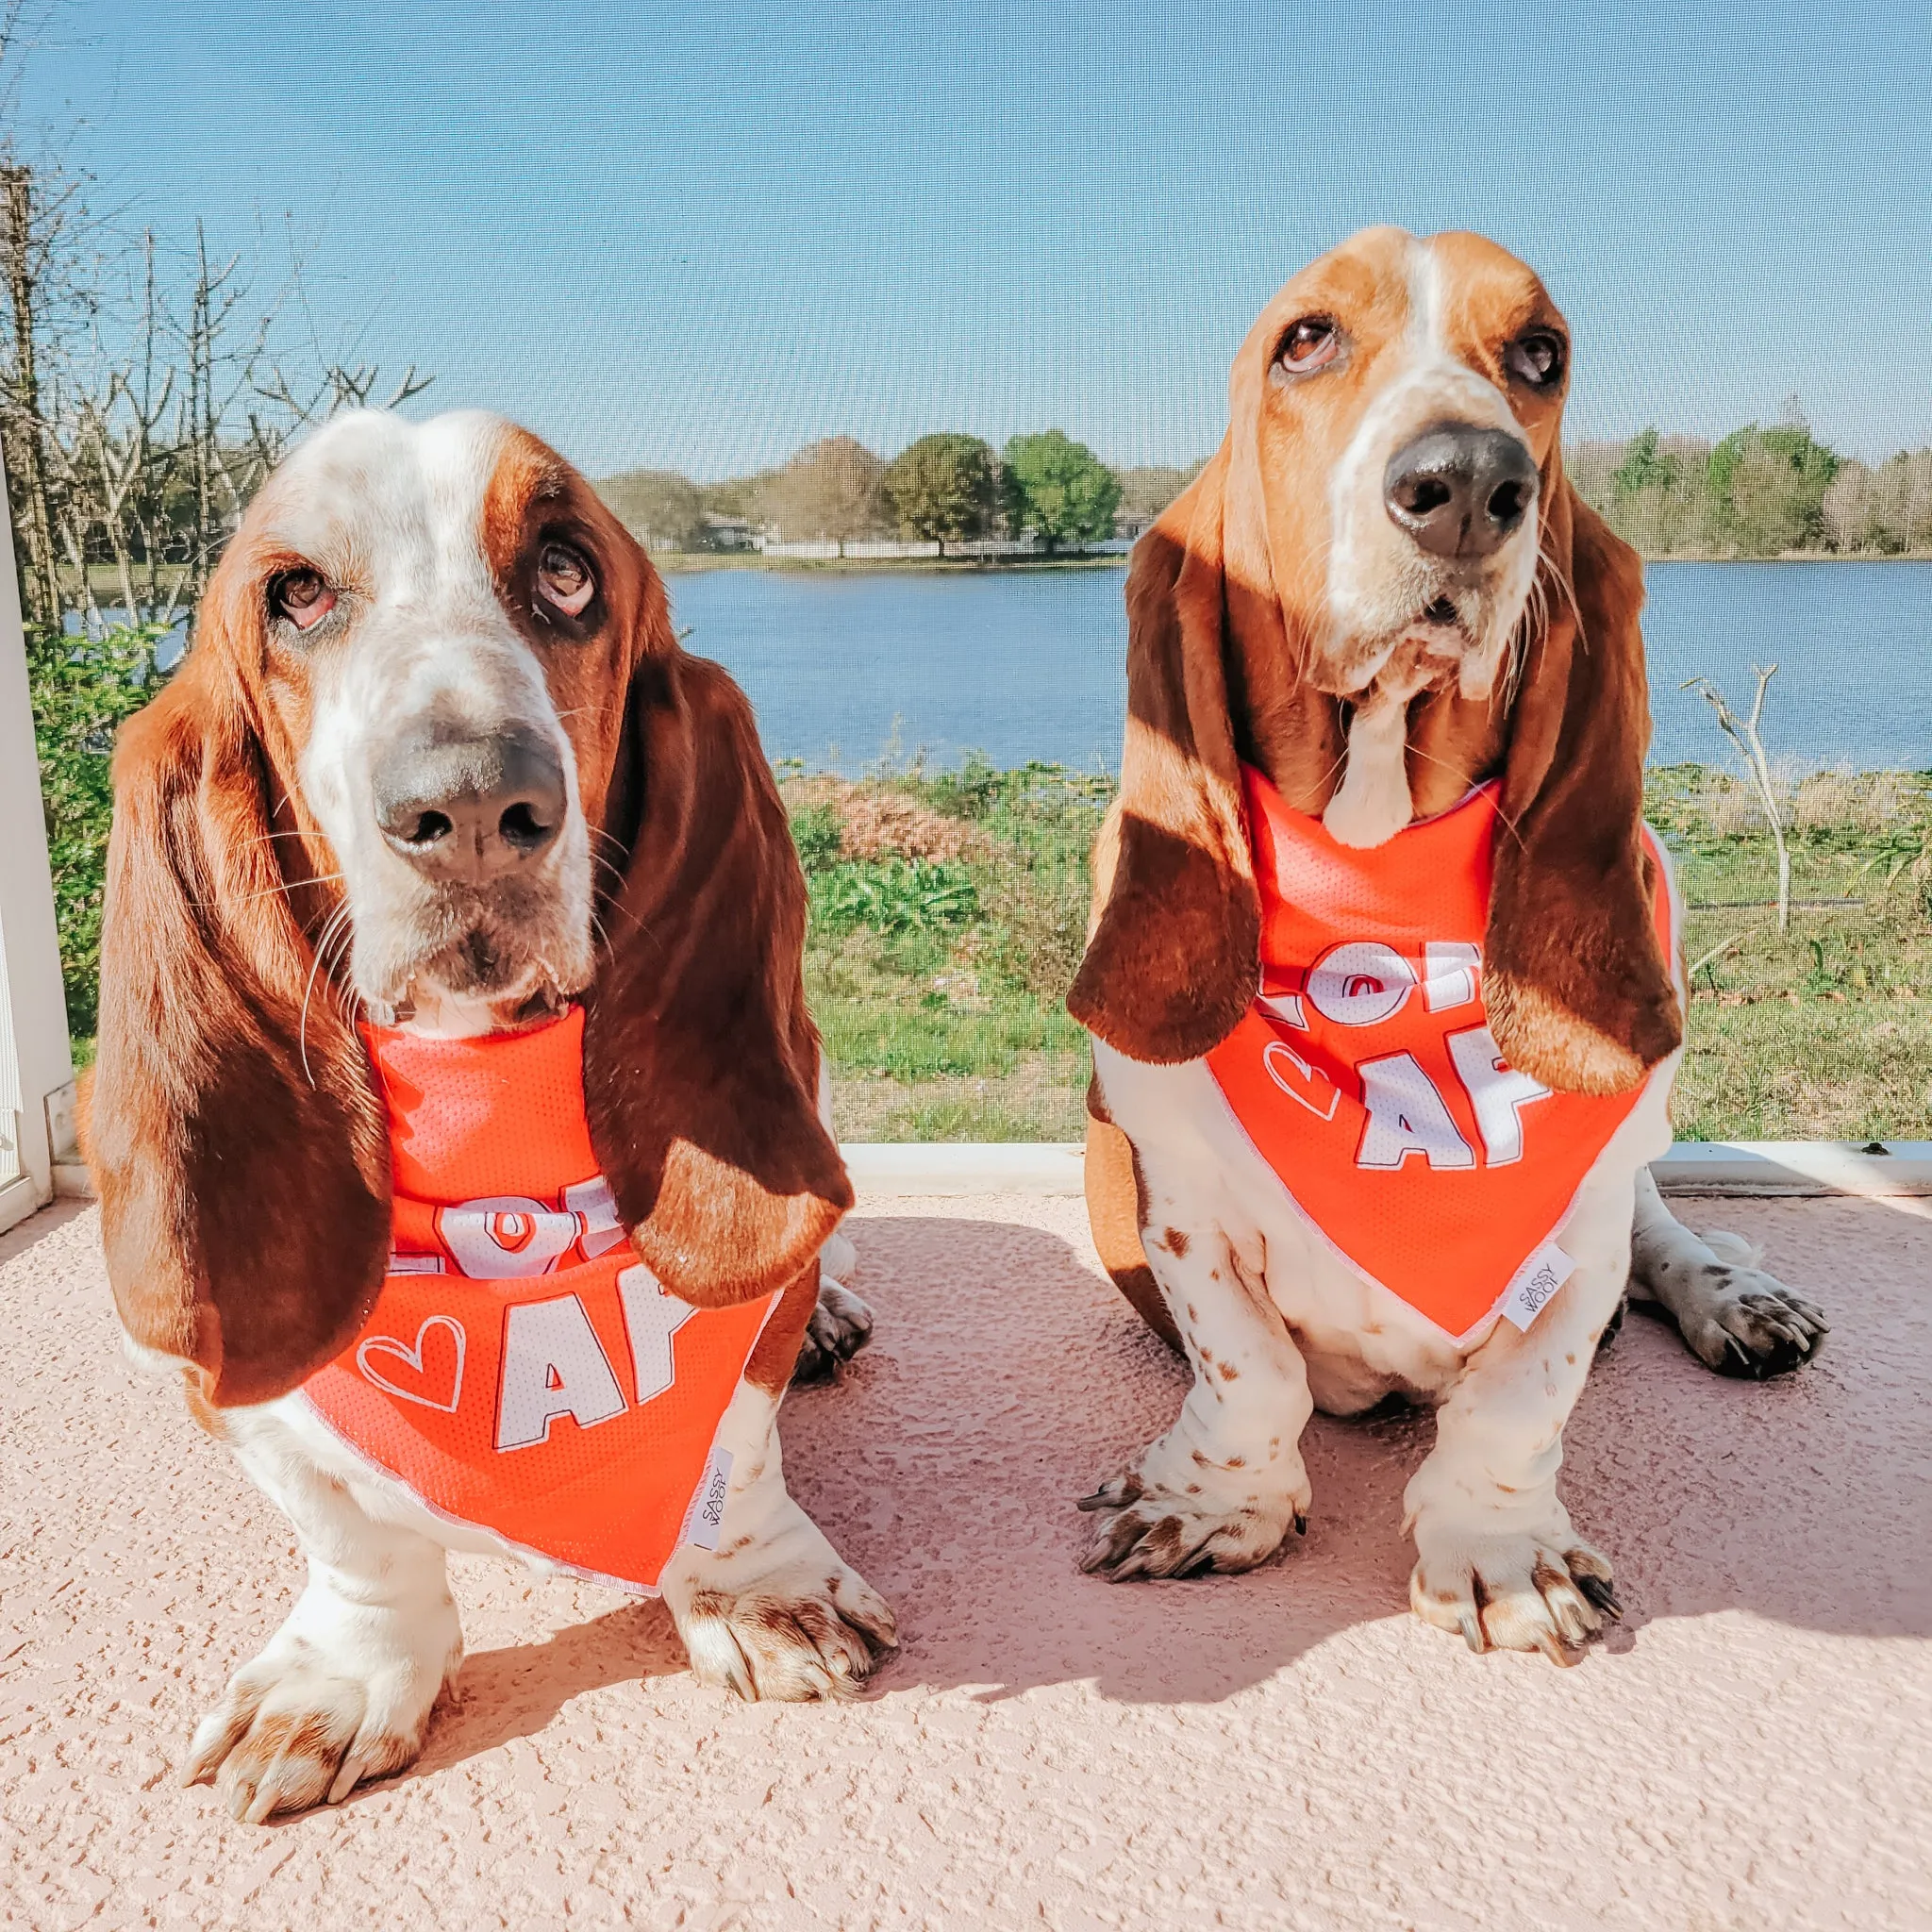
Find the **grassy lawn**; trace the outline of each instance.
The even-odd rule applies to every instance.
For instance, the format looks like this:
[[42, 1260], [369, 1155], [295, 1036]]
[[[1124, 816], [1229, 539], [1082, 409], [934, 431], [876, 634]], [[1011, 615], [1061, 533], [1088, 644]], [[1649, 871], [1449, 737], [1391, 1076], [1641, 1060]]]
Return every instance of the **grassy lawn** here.
[[1066, 1140], [1079, 1137], [1088, 1068], [1085, 1036], [1061, 1005], [1084, 943], [1088, 853], [1110, 795], [1110, 783], [1038, 765], [1002, 773], [973, 763], [958, 774], [852, 783], [791, 775], [783, 784], [812, 894], [806, 985], [831, 1059], [840, 1137], [851, 1140]]
[[[806, 981], [832, 1060], [837, 1127], [844, 1140], [1069, 1140], [1080, 1135], [1088, 1065], [1085, 1038], [1060, 1006], [1085, 935], [1088, 852], [1111, 791], [1108, 782], [1038, 765], [1006, 773], [972, 764], [959, 774], [845, 781], [791, 774], [783, 783], [812, 894]], [[1676, 1090], [1676, 1128], [1683, 1139], [1932, 1138], [1932, 791], [1923, 775], [1823, 774], [1788, 789], [1794, 897], [1797, 905], [1788, 936], [1776, 932], [1774, 842], [1741, 786], [1705, 767], [1674, 767], [1651, 774], [1649, 814], [1674, 851], [1689, 913], [1689, 957], [1695, 961], [1690, 1046]]]
[[1932, 798], [1924, 774], [1818, 775], [1792, 789], [1792, 911], [1789, 934], [1776, 930], [1774, 846], [1740, 788], [1694, 767], [1652, 772], [1649, 814], [1673, 848], [1689, 911], [1688, 951], [1691, 960], [1708, 959], [1693, 974], [1689, 1046], [1676, 1089], [1674, 1117], [1680, 1139], [1932, 1138], [1932, 862], [1927, 857]]

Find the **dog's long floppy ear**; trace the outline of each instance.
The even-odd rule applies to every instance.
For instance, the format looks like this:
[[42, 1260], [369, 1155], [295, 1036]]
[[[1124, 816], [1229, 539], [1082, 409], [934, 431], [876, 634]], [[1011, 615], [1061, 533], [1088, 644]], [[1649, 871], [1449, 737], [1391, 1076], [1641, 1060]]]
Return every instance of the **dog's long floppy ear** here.
[[1601, 1095], [1627, 1091], [1682, 1042], [1682, 1011], [1652, 918], [1653, 893], [1664, 889], [1641, 839], [1643, 765], [1651, 729], [1640, 615], [1643, 591], [1640, 559], [1570, 488], [1553, 456], [1542, 536], [1549, 619], [1530, 646], [1513, 721], [1494, 855], [1494, 881], [1485, 955], [1485, 991], [1491, 1029], [1508, 1062], [1554, 1089]]
[[1173, 1063], [1198, 1058], [1226, 1038], [1254, 996], [1259, 978], [1259, 907], [1244, 824], [1225, 660], [1226, 596], [1224, 564], [1224, 508], [1229, 458], [1226, 445], [1138, 544], [1128, 576], [1128, 711], [1120, 796], [1095, 855], [1095, 922], [1067, 1004], [1074, 1018], [1124, 1056], [1143, 1062]]
[[646, 573], [646, 649], [634, 668], [606, 827], [628, 853], [621, 883], [600, 908], [605, 944], [587, 1006], [585, 1080], [591, 1137], [639, 1254], [669, 1291], [698, 1307], [729, 1306], [788, 1286], [808, 1266], [854, 1198], [838, 1149], [816, 1108], [819, 1041], [806, 1008], [801, 969], [807, 908], [805, 881], [746, 698], [720, 666], [687, 655], [672, 641], [660, 587]]
[[324, 905], [305, 840], [270, 808], [272, 770], [225, 625], [258, 623], [239, 568], [219, 574], [205, 604], [200, 636], [176, 677], [124, 729], [117, 751], [102, 957], [99, 1045], [88, 1117], [88, 1154], [100, 1197], [108, 1274], [125, 1328], [135, 1344], [192, 1365], [206, 1401], [222, 1408], [274, 1399], [297, 1385], [344, 1346], [375, 1305], [388, 1252], [390, 1164], [386, 1129], [359, 1042], [321, 977], [296, 910]]

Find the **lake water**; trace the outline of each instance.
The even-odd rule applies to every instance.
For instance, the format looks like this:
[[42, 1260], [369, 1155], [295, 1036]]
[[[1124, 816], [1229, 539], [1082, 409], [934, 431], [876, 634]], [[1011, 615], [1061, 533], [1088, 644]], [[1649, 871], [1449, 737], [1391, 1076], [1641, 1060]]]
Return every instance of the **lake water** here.
[[[1124, 572], [1108, 569], [941, 575], [821, 575], [757, 569], [671, 576], [676, 624], [690, 627], [689, 648], [726, 664], [753, 697], [768, 754], [855, 774], [891, 743], [947, 764], [976, 749], [1003, 767], [1041, 758], [1090, 771], [1117, 770], [1124, 720]], [[1778, 662], [1762, 725], [1774, 759], [1809, 766], [1932, 768], [1932, 562], [1652, 563], [1645, 618], [1657, 762], [1722, 761], [1729, 750], [1703, 699], [1676, 688], [1686, 678], [1707, 674], [1739, 708], [1750, 701], [1753, 662]]]

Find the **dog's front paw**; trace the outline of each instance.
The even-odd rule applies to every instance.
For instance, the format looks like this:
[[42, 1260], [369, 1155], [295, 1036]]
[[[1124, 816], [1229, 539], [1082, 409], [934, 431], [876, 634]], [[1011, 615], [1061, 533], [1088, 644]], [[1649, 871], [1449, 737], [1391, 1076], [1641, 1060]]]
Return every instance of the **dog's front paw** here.
[[793, 1384], [808, 1384], [829, 1379], [870, 1341], [874, 1325], [873, 1312], [865, 1302], [828, 1274], [823, 1275], [816, 1304], [802, 1341], [792, 1377]]
[[695, 1584], [674, 1604], [674, 1615], [698, 1681], [732, 1690], [746, 1700], [815, 1701], [849, 1696], [897, 1647], [893, 1612], [874, 1590], [827, 1549], [826, 1562], [792, 1562], [726, 1588], [723, 1578]]
[[1418, 1524], [1419, 1559], [1410, 1578], [1411, 1607], [1425, 1621], [1462, 1637], [1477, 1654], [1491, 1648], [1541, 1651], [1561, 1666], [1578, 1662], [1584, 1647], [1603, 1630], [1605, 1618], [1621, 1616], [1608, 1559], [1566, 1529], [1547, 1536], [1512, 1532], [1471, 1536], [1433, 1535]]
[[1101, 1516], [1079, 1564], [1083, 1572], [1114, 1581], [1192, 1576], [1210, 1570], [1230, 1573], [1251, 1570], [1269, 1560], [1280, 1549], [1291, 1528], [1305, 1535], [1309, 1496], [1305, 1485], [1295, 1495], [1252, 1493], [1231, 1502], [1145, 1484], [1131, 1474], [1113, 1478], [1078, 1503], [1079, 1508]]
[[212, 1783], [238, 1821], [260, 1824], [276, 1814], [343, 1800], [358, 1782], [402, 1771], [419, 1756], [436, 1698], [461, 1660], [461, 1637], [453, 1605], [445, 1619], [331, 1604], [319, 1607], [306, 1599], [261, 1655], [233, 1676], [220, 1702], [196, 1729], [182, 1780], [186, 1784]]

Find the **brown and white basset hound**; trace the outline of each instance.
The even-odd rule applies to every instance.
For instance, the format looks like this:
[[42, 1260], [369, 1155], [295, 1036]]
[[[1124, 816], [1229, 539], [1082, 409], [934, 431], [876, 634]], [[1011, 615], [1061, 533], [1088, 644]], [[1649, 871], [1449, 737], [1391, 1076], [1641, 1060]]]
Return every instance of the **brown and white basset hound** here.
[[[1577, 1537], [1556, 1490], [1564, 1424], [1625, 1291], [1660, 1303], [1707, 1365], [1757, 1376], [1808, 1359], [1825, 1329], [1816, 1308], [1753, 1267], [1739, 1242], [1702, 1241], [1670, 1217], [1646, 1169], [1669, 1142], [1668, 1092], [1682, 1041], [1682, 992], [1654, 917], [1663, 867], [1640, 822], [1648, 723], [1638, 560], [1565, 481], [1558, 433], [1571, 360], [1567, 325], [1534, 272], [1480, 236], [1363, 232], [1296, 275], [1259, 315], [1232, 364], [1229, 429], [1218, 453], [1138, 546], [1127, 583], [1129, 701], [1121, 798], [1099, 841], [1091, 941], [1069, 1003], [1095, 1038], [1087, 1183], [1095, 1241], [1123, 1291], [1191, 1361], [1195, 1380], [1175, 1425], [1082, 1505], [1101, 1515], [1084, 1567], [1118, 1578], [1244, 1569], [1271, 1557], [1312, 1500], [1298, 1441], [1311, 1409], [1357, 1414], [1391, 1394], [1437, 1407], [1437, 1443], [1407, 1490], [1416, 1611], [1475, 1647], [1537, 1648], [1568, 1661], [1614, 1607], [1609, 1561]], [[1583, 1173], [1554, 1235], [1569, 1274], [1552, 1297], [1546, 1274], [1518, 1314], [1445, 1333], [1303, 1211], [1293, 1159], [1275, 1166], [1214, 1060], [1257, 1005], [1269, 1008], [1266, 1053], [1298, 1146], [1356, 1123], [1332, 1194], [1370, 1221], [1398, 1213], [1389, 1174], [1463, 1175], [1522, 1158], [1565, 1095], [1637, 1096]], [[1395, 838], [1427, 837], [1474, 796], [1493, 802], [1486, 922], [1409, 961], [1387, 946], [1338, 949], [1340, 978], [1265, 986], [1269, 896], [1256, 874], [1259, 780], [1273, 785], [1270, 825], [1351, 879]], [[1475, 1107], [1454, 1115], [1406, 1052], [1363, 1063], [1357, 1115], [1304, 1051], [1307, 998], [1353, 1027], [1451, 1005]], [[1389, 1229], [1341, 1225], [1389, 1247]]]
[[[615, 1215], [669, 1334], [679, 1320], [779, 1297], [720, 1386], [712, 1544], [677, 1546], [658, 1582], [698, 1676], [755, 1698], [825, 1698], [857, 1684], [893, 1644], [892, 1614], [786, 1492], [775, 1421], [800, 1355], [849, 1355], [871, 1324], [864, 1306], [821, 1274], [853, 1195], [825, 1116], [819, 1042], [803, 1000], [804, 881], [747, 701], [723, 670], [680, 649], [651, 562], [574, 469], [534, 437], [492, 416], [457, 412], [419, 425], [375, 412], [340, 417], [295, 451], [253, 501], [210, 585], [187, 662], [120, 742], [89, 1145], [115, 1299], [135, 1353], [185, 1377], [191, 1408], [293, 1522], [309, 1576], [288, 1622], [199, 1726], [188, 1767], [252, 1821], [321, 1801], [410, 1762], [462, 1648], [444, 1550], [527, 1554], [490, 1532], [446, 1519], [340, 1441], [299, 1391], [355, 1337], [383, 1291], [392, 1233], [391, 1130], [357, 1021], [373, 1013], [403, 1038], [489, 1040], [525, 1033], [572, 1002], [583, 1010], [580, 1108]], [[527, 1241], [532, 1216], [495, 1217]]]

